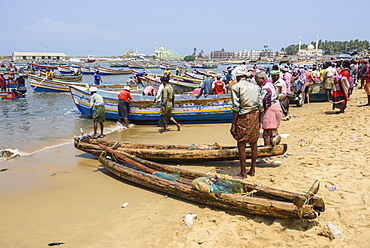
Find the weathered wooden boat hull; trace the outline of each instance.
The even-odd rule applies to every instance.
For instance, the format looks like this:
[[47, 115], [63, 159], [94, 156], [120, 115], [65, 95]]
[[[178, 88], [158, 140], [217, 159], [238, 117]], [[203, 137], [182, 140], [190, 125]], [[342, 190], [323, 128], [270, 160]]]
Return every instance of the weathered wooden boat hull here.
[[[255, 191], [253, 195], [244, 195], [229, 193], [218, 193], [218, 194], [203, 192], [193, 189], [191, 184], [193, 179], [200, 177], [204, 177], [208, 175], [152, 162], [137, 158], [134, 156], [127, 154], [123, 157], [119, 156], [126, 161], [120, 160], [116, 163], [103, 155], [98, 158], [103, 166], [118, 177], [143, 186], [166, 194], [170, 194], [190, 201], [224, 209], [250, 214], [256, 214], [275, 217], [275, 218], [310, 219], [316, 218], [319, 214], [325, 210], [325, 204], [321, 198], [314, 196], [303, 206], [296, 206], [293, 202], [295, 198], [304, 199], [304, 195], [261, 186], [256, 186], [243, 183], [243, 189], [247, 192]], [[175, 181], [171, 181], [163, 179], [142, 170], [138, 169], [137, 164], [145, 166], [155, 171], [171, 173], [178, 173], [182, 176]]]
[[[231, 108], [232, 104], [230, 95], [214, 95], [204, 98], [203, 96], [198, 99], [194, 96], [186, 95], [176, 95], [172, 115], [180, 124], [193, 123], [220, 123], [231, 122], [232, 116], [232, 112]], [[153, 104], [154, 96], [143, 96], [143, 100], [135, 100], [130, 102], [130, 108], [129, 119], [132, 123], [141, 124], [157, 124], [160, 119], [160, 110], [159, 105]], [[70, 88], [72, 97], [77, 107], [82, 114], [88, 116], [90, 111], [89, 102], [91, 94], [83, 88], [71, 85]], [[101, 91], [97, 92], [102, 95], [104, 100], [106, 112], [106, 118], [117, 120], [118, 118], [118, 102], [117, 95], [108, 92]]]
[[99, 66], [98, 69], [101, 75], [123, 75], [130, 74], [134, 71], [130, 70], [117, 70], [103, 67]]
[[[168, 145], [156, 145], [123, 143], [118, 144], [117, 152], [123, 152], [131, 154], [138, 157], [153, 161], [168, 163], [176, 163], [180, 162], [185, 163], [190, 163], [208, 161], [215, 161], [238, 160], [238, 149], [234, 146], [222, 147], [215, 149], [190, 149], [190, 146]], [[92, 154], [96, 156], [99, 156], [103, 150], [98, 145], [102, 144], [106, 146], [112, 146], [117, 142], [105, 141], [100, 141], [89, 139], [89, 138], [82, 140], [75, 138], [74, 143], [75, 148]], [[280, 144], [274, 147], [262, 146], [258, 146], [257, 151], [257, 157], [265, 157], [281, 155], [287, 151], [287, 144]], [[251, 150], [248, 146], [245, 151], [247, 158], [251, 158]]]
[[58, 69], [58, 66], [56, 65], [42, 65], [33, 63], [32, 66], [33, 67], [37, 69], [52, 69], [50, 70]]
[[[316, 84], [310, 84], [309, 88], [309, 92], [310, 102], [325, 102], [327, 101], [326, 92], [322, 83], [318, 83]], [[289, 100], [290, 104], [296, 104], [297, 102], [295, 99], [295, 97], [290, 97]], [[301, 94], [302, 98], [302, 102], [306, 102], [306, 98], [304, 93]], [[294, 88], [292, 86], [292, 92], [294, 92]]]

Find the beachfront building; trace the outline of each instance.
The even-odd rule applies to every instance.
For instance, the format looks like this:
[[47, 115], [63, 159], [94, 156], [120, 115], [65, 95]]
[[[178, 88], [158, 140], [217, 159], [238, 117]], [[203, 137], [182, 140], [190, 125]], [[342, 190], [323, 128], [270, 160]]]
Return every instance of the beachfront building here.
[[323, 54], [323, 50], [322, 49], [318, 49], [318, 41], [319, 37], [317, 35], [316, 38], [316, 48], [314, 45], [310, 44], [308, 45], [307, 49], [301, 49], [301, 37], [299, 37], [299, 42], [298, 51], [296, 54], [299, 60], [306, 60], [319, 59], [321, 58]]
[[235, 52], [230, 52], [224, 51], [223, 49], [220, 51], [212, 51], [209, 56], [209, 59], [213, 61], [221, 60], [233, 60], [237, 58], [237, 53]]
[[260, 50], [243, 50], [238, 53], [238, 59], [241, 60], [256, 60], [260, 58], [262, 56], [260, 56], [262, 51]]
[[66, 59], [66, 55], [64, 53], [60, 53], [42, 52], [13, 52], [12, 57], [13, 60], [16, 61], [29, 61], [48, 60], [64, 60]]

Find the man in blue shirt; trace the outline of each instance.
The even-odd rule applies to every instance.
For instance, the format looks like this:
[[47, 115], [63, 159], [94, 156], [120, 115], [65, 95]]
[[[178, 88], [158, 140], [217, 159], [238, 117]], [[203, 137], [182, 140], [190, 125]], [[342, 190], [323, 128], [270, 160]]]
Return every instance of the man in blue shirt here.
[[228, 84], [229, 84], [229, 81], [232, 80], [232, 70], [234, 70], [230, 67], [228, 67], [227, 70], [227, 72], [225, 76], [225, 83]]
[[100, 72], [97, 70], [94, 75], [94, 81], [95, 85], [100, 85], [98, 84], [102, 83], [102, 80]]
[[210, 76], [212, 75], [207, 74], [206, 78], [203, 80], [199, 95], [196, 97], [199, 98], [202, 94], [204, 95], [208, 95], [212, 87], [213, 81], [212, 77]]

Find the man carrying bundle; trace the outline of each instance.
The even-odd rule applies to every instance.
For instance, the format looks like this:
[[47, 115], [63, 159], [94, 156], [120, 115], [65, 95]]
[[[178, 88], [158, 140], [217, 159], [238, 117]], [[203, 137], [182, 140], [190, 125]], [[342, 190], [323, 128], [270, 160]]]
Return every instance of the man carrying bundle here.
[[[239, 66], [233, 70], [238, 83], [231, 87], [232, 108], [233, 112], [232, 123], [230, 130], [230, 132], [237, 142], [239, 156], [240, 166], [241, 169], [239, 174], [233, 178], [242, 179], [247, 177], [247, 175], [254, 176], [257, 156], [257, 142], [259, 137], [262, 108], [261, 91], [260, 87], [254, 84], [250, 80], [250, 74], [245, 66]], [[248, 173], [246, 173], [246, 143], [249, 143], [252, 152], [250, 169]]]

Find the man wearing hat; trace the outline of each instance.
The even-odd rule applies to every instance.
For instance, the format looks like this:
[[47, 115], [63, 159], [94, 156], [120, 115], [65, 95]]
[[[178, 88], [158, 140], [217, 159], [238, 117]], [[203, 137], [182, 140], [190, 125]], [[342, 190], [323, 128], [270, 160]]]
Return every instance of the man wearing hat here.
[[[237, 142], [240, 165], [240, 173], [233, 178], [243, 179], [247, 177], [247, 175], [254, 176], [257, 156], [257, 142], [259, 137], [261, 116], [263, 107], [261, 97], [261, 91], [260, 87], [252, 83], [249, 79], [251, 75], [245, 67], [240, 66], [233, 69], [238, 83], [231, 87], [232, 108], [233, 112], [232, 123], [230, 130], [230, 132]], [[246, 155], [245, 151], [246, 147], [246, 143], [249, 143], [252, 152], [250, 169], [248, 173], [246, 171]]]
[[125, 128], [130, 128], [128, 118], [130, 106], [130, 101], [134, 99], [132, 97], [130, 94], [130, 86], [126, 85], [122, 91], [118, 94], [118, 122], [123, 125], [123, 121], [121, 120], [124, 120], [125, 124]]
[[[96, 93], [98, 88], [94, 87], [90, 87], [89, 92], [90, 90], [91, 95], [90, 102], [90, 118], [92, 117], [93, 118], [94, 126], [94, 132], [92, 137], [95, 139], [98, 138], [102, 138], [106, 136], [103, 133], [104, 125], [105, 117], [106, 119], [105, 110], [104, 101], [102, 96]], [[97, 128], [99, 122], [101, 131], [99, 136], [97, 136]], [[93, 110], [94, 106], [95, 108], [94, 114], [92, 114]]]

